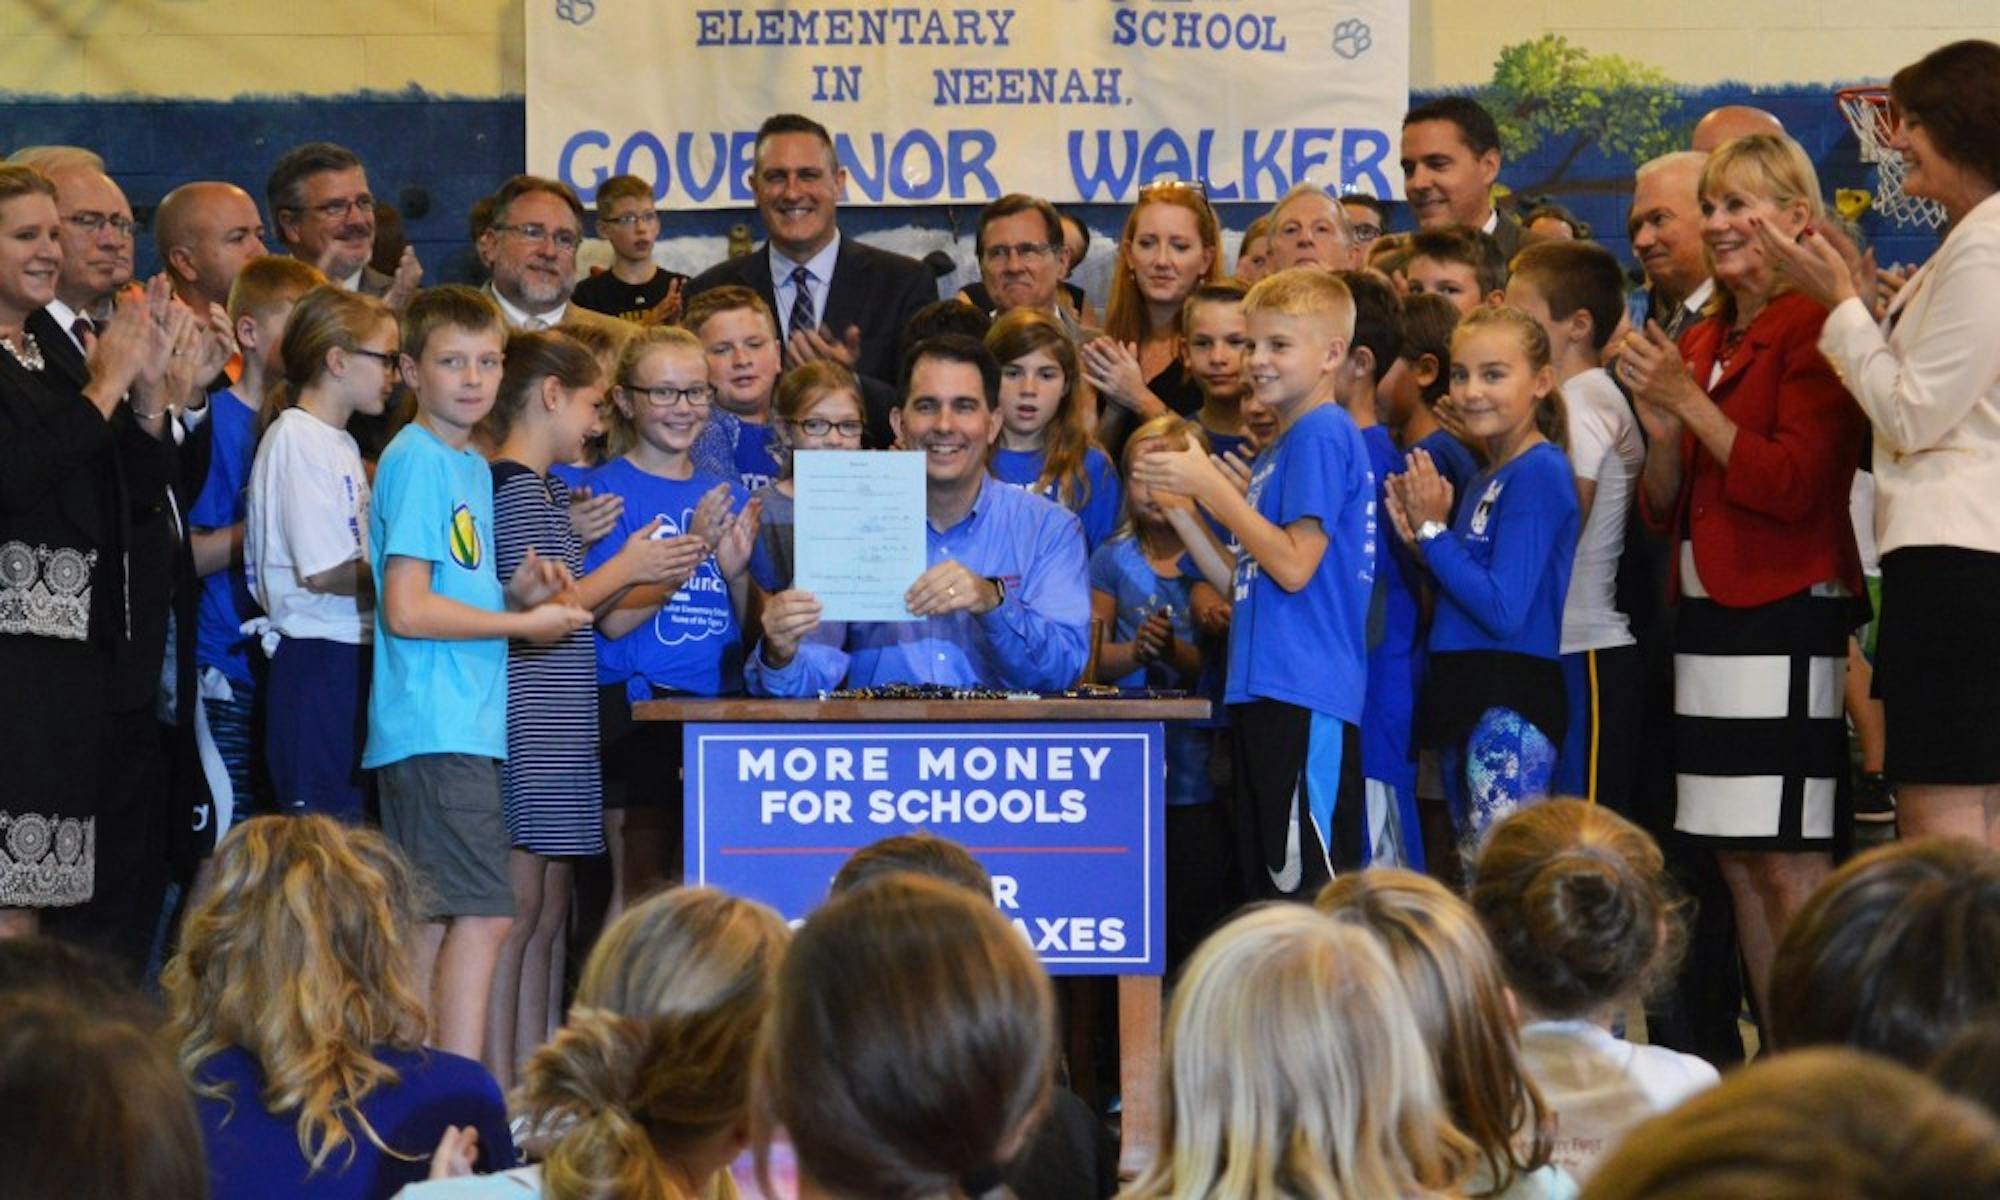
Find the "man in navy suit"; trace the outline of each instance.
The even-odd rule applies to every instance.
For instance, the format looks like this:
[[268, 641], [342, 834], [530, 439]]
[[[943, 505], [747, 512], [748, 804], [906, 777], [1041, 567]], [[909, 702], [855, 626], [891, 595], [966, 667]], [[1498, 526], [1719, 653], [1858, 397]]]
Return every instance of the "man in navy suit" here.
[[847, 182], [826, 128], [809, 118], [791, 113], [769, 117], [758, 130], [750, 184], [769, 239], [766, 244], [701, 272], [686, 288], [689, 299], [717, 286], [747, 285], [761, 295], [778, 319], [789, 365], [821, 359], [837, 360], [861, 377], [871, 445], [887, 446], [893, 438], [887, 414], [895, 405], [899, 349], [905, 327], [915, 311], [939, 299], [934, 273], [920, 262], [842, 237], [835, 208]]

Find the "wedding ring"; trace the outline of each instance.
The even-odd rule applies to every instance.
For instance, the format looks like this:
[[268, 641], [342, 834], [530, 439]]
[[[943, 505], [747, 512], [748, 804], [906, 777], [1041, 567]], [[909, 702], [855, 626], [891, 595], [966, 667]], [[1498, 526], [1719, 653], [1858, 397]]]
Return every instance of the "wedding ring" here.
[[947, 585], [947, 596], [950, 598], [955, 598], [955, 585]]

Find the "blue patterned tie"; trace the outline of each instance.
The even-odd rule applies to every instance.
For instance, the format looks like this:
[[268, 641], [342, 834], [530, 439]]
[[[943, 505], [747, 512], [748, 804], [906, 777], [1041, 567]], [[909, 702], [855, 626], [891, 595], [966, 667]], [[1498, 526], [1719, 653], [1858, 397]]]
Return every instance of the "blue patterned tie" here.
[[800, 331], [814, 328], [813, 306], [810, 286], [813, 276], [805, 266], [796, 266], [790, 277], [794, 290], [794, 296], [789, 323], [789, 332], [794, 334]]

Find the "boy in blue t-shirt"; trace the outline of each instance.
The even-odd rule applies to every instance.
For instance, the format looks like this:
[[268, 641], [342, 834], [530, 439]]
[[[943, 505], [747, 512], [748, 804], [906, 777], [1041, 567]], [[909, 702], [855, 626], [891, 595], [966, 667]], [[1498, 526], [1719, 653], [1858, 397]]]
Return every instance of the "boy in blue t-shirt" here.
[[1366, 686], [1366, 625], [1373, 588], [1376, 539], [1375, 486], [1361, 434], [1333, 398], [1354, 326], [1354, 303], [1346, 286], [1326, 272], [1300, 267], [1280, 272], [1256, 284], [1244, 301], [1251, 346], [1248, 368], [1253, 392], [1279, 419], [1278, 440], [1255, 458], [1247, 497], [1200, 451], [1153, 451], [1135, 463], [1132, 478], [1151, 487], [1191, 496], [1233, 534], [1241, 549], [1235, 584], [1227, 690], [1238, 784], [1235, 806], [1239, 846], [1250, 896], [1309, 897], [1332, 875], [1337, 847], [1342, 862], [1358, 862], [1363, 791], [1358, 732]]
[[[1360, 732], [1362, 768], [1367, 795], [1365, 862], [1371, 866], [1399, 866], [1422, 870], [1424, 861], [1416, 799], [1417, 768], [1411, 746], [1417, 679], [1416, 648], [1419, 620], [1420, 571], [1408, 548], [1392, 537], [1378, 548], [1374, 598], [1368, 628], [1367, 694]], [[1402, 454], [1386, 426], [1378, 421], [1378, 389], [1398, 361], [1402, 340], [1401, 305], [1394, 291], [1371, 271], [1338, 272], [1355, 301], [1356, 322], [1346, 365], [1337, 379], [1336, 400], [1354, 421], [1367, 448], [1379, 506], [1389, 477], [1402, 469]]]
[[239, 348], [241, 367], [236, 383], [212, 396], [209, 422], [211, 445], [207, 477], [187, 516], [195, 568], [202, 581], [197, 610], [196, 652], [202, 720], [196, 730], [223, 769], [224, 778], [208, 778], [208, 792], [216, 806], [213, 836], [219, 839], [234, 821], [254, 812], [252, 732], [256, 687], [243, 625], [260, 615], [244, 570], [243, 545], [249, 481], [259, 434], [259, 413], [267, 388], [283, 379], [279, 349], [290, 312], [300, 296], [326, 281], [315, 267], [289, 256], [264, 256], [247, 262], [231, 286], [226, 311]]
[[506, 754], [507, 638], [552, 643], [591, 623], [590, 613], [559, 598], [573, 582], [562, 564], [530, 554], [504, 589], [495, 572], [492, 481], [487, 461], [470, 446], [472, 431], [495, 402], [502, 370], [505, 326], [493, 301], [469, 288], [449, 285], [419, 293], [402, 317], [400, 371], [416, 400], [418, 415], [384, 450], [375, 481], [370, 526], [373, 578], [378, 600], [364, 767], [376, 768], [383, 828], [410, 859], [424, 888], [433, 1045], [469, 1058], [481, 1056], [492, 968], [514, 915], [500, 769]]

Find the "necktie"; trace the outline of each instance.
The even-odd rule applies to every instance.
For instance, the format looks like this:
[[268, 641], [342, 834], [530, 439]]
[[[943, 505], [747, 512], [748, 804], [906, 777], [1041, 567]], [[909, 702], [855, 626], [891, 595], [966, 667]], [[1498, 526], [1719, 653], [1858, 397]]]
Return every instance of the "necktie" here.
[[80, 346], [85, 344], [86, 335], [94, 335], [96, 327], [94, 322], [87, 316], [78, 314], [70, 327], [71, 334]]
[[531, 332], [549, 329], [549, 323], [545, 318], [538, 316], [530, 316], [524, 323], [524, 329]]
[[794, 290], [794, 299], [791, 309], [788, 332], [794, 334], [801, 330], [812, 329], [815, 325], [810, 285], [813, 276], [805, 266], [796, 266], [790, 277]]

